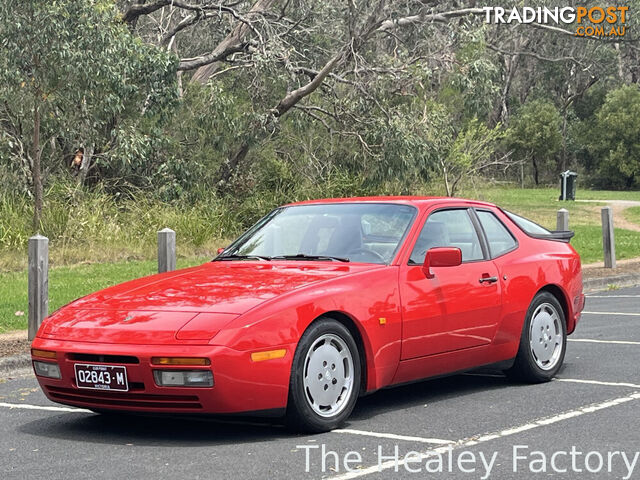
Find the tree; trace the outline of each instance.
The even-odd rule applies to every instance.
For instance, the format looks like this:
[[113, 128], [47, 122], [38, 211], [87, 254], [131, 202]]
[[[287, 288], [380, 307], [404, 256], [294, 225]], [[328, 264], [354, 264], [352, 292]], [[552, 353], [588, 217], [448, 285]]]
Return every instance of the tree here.
[[499, 144], [504, 136], [500, 123], [491, 129], [476, 119], [472, 119], [456, 137], [447, 153], [441, 156], [438, 163], [438, 168], [443, 179], [448, 196], [454, 196], [461, 181], [476, 176], [493, 167], [509, 168], [514, 163], [511, 159], [511, 152], [504, 154], [499, 153]]
[[551, 161], [560, 150], [562, 143], [561, 129], [562, 119], [558, 110], [549, 100], [537, 99], [528, 102], [519, 109], [509, 130], [507, 143], [514, 152], [515, 156], [531, 162], [535, 184], [539, 186], [541, 173], [553, 171], [554, 167]]
[[596, 114], [593, 126], [587, 130], [586, 136], [583, 140], [592, 159], [599, 186], [618, 189], [629, 188], [637, 188], [640, 184], [640, 90], [636, 84], [619, 88], [608, 93], [603, 105]]
[[74, 152], [79, 149], [84, 152], [78, 177], [82, 183], [94, 160], [93, 155], [105, 156], [118, 143], [117, 132], [126, 126], [129, 119], [151, 114], [161, 109], [172, 96], [176, 62], [171, 56], [133, 37], [119, 19], [119, 15], [112, 2], [87, 0], [44, 2], [37, 0], [4, 0], [0, 5], [0, 123], [2, 133], [15, 158], [25, 166], [30, 175], [31, 190], [34, 200], [34, 231], [40, 228], [43, 203], [43, 158], [64, 159], [63, 152]]

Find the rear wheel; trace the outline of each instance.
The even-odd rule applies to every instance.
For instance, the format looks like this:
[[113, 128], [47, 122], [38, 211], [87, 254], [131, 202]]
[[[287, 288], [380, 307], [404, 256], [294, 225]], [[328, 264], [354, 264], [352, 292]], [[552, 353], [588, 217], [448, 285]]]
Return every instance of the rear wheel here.
[[537, 383], [551, 380], [562, 366], [566, 350], [566, 323], [563, 309], [555, 296], [548, 292], [540, 292], [534, 298], [527, 312], [521, 336], [520, 345], [514, 364], [506, 373], [512, 378], [532, 383]]
[[302, 336], [295, 353], [291, 373], [287, 411], [287, 425], [293, 429], [312, 432], [324, 432], [338, 427], [350, 414], [354, 407], [360, 391], [361, 367], [359, 352], [352, 335], [344, 325], [330, 318], [321, 318], [312, 324]]

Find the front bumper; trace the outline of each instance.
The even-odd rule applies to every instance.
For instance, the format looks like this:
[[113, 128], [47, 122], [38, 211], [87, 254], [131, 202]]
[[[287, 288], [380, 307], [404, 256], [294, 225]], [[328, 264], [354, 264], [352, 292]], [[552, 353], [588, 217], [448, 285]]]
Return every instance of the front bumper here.
[[[61, 371], [61, 379], [56, 379], [36, 376], [47, 398], [55, 402], [90, 409], [147, 412], [228, 414], [282, 409], [286, 407], [290, 370], [295, 346], [280, 346], [288, 351], [283, 358], [254, 363], [251, 359], [251, 352], [244, 352], [221, 346], [204, 346], [184, 345], [154, 346], [63, 341], [35, 338], [32, 348], [56, 352], [56, 359]], [[160, 387], [156, 385], [152, 370], [166, 368], [150, 364], [151, 357], [172, 356], [208, 357], [212, 365], [198, 368], [211, 369], [214, 377], [214, 387]], [[129, 390], [124, 392], [84, 389], [77, 388], [74, 367], [75, 363], [85, 363], [126, 366]]]

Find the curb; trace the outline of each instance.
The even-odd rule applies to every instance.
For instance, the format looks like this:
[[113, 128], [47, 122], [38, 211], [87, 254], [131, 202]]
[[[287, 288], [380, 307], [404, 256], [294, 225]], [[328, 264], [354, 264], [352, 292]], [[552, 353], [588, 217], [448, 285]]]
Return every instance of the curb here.
[[31, 358], [30, 354], [26, 353], [17, 355], [5, 357], [0, 357], [0, 374], [4, 374], [12, 372], [16, 370], [23, 369], [31, 367]]
[[588, 279], [583, 281], [583, 288], [585, 292], [601, 290], [606, 290], [610, 285], [614, 285], [617, 287], [626, 287], [640, 284], [640, 273], [634, 273], [632, 274], [626, 274], [614, 276]]

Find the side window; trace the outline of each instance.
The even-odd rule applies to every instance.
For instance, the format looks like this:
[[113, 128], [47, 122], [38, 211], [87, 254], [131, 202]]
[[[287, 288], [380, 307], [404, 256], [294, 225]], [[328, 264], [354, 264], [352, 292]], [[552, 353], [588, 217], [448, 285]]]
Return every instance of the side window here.
[[515, 240], [508, 230], [492, 212], [478, 210], [476, 212], [486, 235], [492, 257], [496, 257], [514, 248], [517, 244]]
[[467, 211], [463, 209], [445, 210], [436, 212], [430, 215], [424, 225], [410, 257], [410, 263], [422, 264], [427, 250], [434, 247], [456, 247], [461, 249], [463, 262], [483, 259], [483, 253], [477, 233]]

